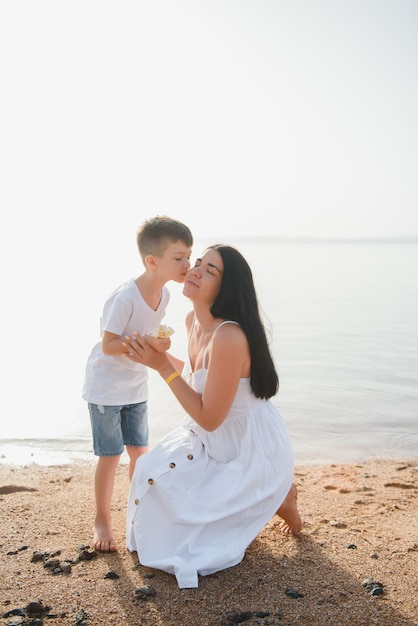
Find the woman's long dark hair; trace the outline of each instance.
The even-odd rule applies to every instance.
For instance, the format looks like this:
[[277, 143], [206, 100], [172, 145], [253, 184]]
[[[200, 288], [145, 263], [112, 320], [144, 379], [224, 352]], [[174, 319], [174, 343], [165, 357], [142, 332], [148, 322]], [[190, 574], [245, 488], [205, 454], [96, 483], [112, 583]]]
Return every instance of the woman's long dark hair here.
[[256, 397], [268, 399], [276, 394], [279, 387], [279, 378], [270, 351], [264, 326], [262, 322], [251, 270], [246, 260], [238, 250], [230, 246], [222, 244], [216, 244], [208, 247], [219, 252], [223, 262], [223, 271], [220, 289], [218, 294], [210, 309], [213, 316], [219, 318], [236, 321], [242, 328], [248, 340], [251, 360], [251, 375], [250, 379], [252, 391]]

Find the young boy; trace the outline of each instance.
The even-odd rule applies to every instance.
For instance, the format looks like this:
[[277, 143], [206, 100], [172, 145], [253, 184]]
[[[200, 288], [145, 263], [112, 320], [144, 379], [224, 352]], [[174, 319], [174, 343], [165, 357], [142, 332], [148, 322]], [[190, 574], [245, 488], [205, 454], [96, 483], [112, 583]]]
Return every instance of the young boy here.
[[[193, 241], [192, 233], [185, 224], [166, 216], [157, 216], [145, 221], [137, 232], [137, 246], [146, 271], [120, 286], [105, 303], [101, 320], [101, 342], [95, 345], [88, 359], [83, 390], [83, 399], [88, 402], [93, 439], [94, 454], [98, 457], [95, 475], [96, 516], [93, 531], [93, 546], [96, 551], [113, 552], [117, 549], [113, 533], [110, 509], [116, 469], [125, 445], [129, 458], [129, 476], [131, 480], [137, 458], [148, 450], [148, 420], [147, 411], [148, 389], [148, 372], [146, 366], [131, 361], [126, 357], [125, 336], [137, 331], [142, 335], [147, 335], [162, 323], [170, 296], [166, 283], [171, 280], [182, 283], [190, 266], [190, 258]], [[169, 338], [149, 339], [158, 350], [167, 350], [171, 343]]]

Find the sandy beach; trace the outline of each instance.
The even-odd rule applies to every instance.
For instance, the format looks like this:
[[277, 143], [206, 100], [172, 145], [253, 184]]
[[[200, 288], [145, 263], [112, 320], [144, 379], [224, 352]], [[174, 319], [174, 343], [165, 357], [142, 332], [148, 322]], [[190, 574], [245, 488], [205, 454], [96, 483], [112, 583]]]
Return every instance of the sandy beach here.
[[418, 622], [418, 460], [372, 460], [363, 463], [319, 466], [297, 466], [295, 478], [304, 525], [302, 537], [296, 539], [283, 536], [272, 519], [251, 544], [241, 564], [208, 577], [200, 577], [198, 589], [179, 590], [174, 576], [138, 565], [137, 555], [129, 553], [125, 547], [125, 509], [129, 485], [126, 466], [119, 465], [113, 500], [113, 515], [119, 550], [114, 554], [97, 554], [89, 548], [94, 510], [93, 493], [94, 464], [70, 465], [49, 467], [34, 465], [23, 467], [0, 466], [1, 542], [0, 578], [1, 582], [1, 624], [46, 624], [68, 626], [224, 626], [238, 624], [272, 626], [416, 626]]

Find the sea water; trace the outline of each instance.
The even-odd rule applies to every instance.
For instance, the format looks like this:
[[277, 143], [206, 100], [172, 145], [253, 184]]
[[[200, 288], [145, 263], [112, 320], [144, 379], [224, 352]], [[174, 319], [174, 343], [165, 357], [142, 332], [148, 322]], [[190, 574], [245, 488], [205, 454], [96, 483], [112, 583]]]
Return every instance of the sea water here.
[[[279, 393], [273, 400], [286, 422], [293, 444], [297, 464], [354, 462], [377, 457], [418, 459], [418, 241], [330, 241], [265, 238], [227, 240], [245, 255], [251, 266], [265, 324], [280, 379]], [[99, 340], [99, 319], [104, 301], [117, 285], [131, 276], [125, 274], [114, 284], [106, 276], [88, 284], [79, 277], [79, 293], [72, 294], [75, 301], [67, 312], [63, 301], [59, 330], [49, 324], [49, 335], [42, 328], [44, 316], [39, 316], [37, 324], [18, 346], [18, 367], [11, 367], [6, 376], [0, 449], [0, 462], [18, 464], [37, 463], [45, 465], [93, 460], [88, 411], [81, 393], [85, 362], [92, 345]], [[182, 420], [183, 411], [169, 389], [155, 372], [151, 371], [149, 410], [151, 446]], [[168, 283], [172, 296], [165, 321], [176, 330], [172, 338], [172, 353], [184, 359], [187, 343], [183, 320], [191, 304], [182, 294], [180, 285]], [[45, 299], [50, 308], [61, 305], [59, 292], [55, 298], [45, 289]], [[201, 253], [208, 242], [202, 240], [195, 242], [193, 258]]]

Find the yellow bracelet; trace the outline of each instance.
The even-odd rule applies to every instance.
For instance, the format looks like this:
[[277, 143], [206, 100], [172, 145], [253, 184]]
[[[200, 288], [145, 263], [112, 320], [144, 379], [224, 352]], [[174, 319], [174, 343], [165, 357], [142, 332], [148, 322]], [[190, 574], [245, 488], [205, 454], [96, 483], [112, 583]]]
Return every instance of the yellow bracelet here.
[[178, 371], [174, 371], [173, 373], [168, 376], [165, 380], [165, 382], [169, 385], [176, 377], [180, 376], [179, 372]]

